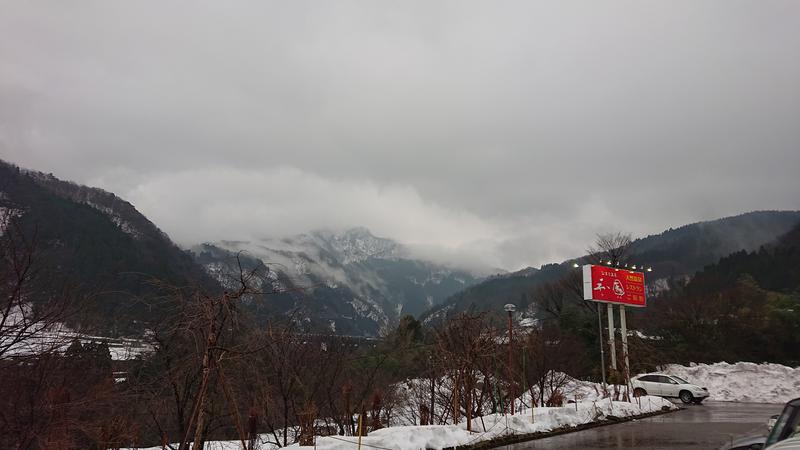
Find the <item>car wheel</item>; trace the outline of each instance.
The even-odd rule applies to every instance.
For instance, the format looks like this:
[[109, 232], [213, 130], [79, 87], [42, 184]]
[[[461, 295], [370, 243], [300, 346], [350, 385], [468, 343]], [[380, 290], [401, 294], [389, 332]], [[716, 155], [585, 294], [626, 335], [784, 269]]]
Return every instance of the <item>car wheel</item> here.
[[689, 404], [693, 402], [694, 398], [691, 392], [684, 390], [679, 393], [679, 397], [681, 401], [685, 404]]
[[635, 397], [639, 397], [646, 396], [647, 394], [647, 392], [642, 388], [635, 388], [633, 392], [633, 396]]

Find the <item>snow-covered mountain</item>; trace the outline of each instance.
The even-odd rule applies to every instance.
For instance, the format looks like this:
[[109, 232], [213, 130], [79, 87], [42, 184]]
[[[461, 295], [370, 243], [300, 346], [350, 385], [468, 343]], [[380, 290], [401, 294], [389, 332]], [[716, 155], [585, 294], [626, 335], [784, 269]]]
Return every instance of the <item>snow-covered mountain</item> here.
[[192, 249], [200, 263], [223, 284], [232, 271], [238, 270], [233, 256], [240, 253], [261, 263], [276, 295], [283, 291], [281, 312], [317, 328], [324, 328], [338, 333], [374, 335], [394, 324], [404, 315], [417, 316], [455, 293], [479, 281], [476, 275], [469, 272], [414, 258], [404, 246], [392, 240], [374, 236], [365, 228], [358, 227], [341, 232], [322, 230], [280, 239], [267, 239], [256, 241], [225, 241], [203, 244]]

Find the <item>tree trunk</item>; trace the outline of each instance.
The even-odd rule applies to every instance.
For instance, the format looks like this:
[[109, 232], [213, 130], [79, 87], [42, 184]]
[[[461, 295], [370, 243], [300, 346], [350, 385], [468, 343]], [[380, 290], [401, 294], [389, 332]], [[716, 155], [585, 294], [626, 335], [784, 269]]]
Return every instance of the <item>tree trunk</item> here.
[[435, 377], [433, 373], [431, 377], [430, 390], [430, 424], [434, 426], [435, 408]]

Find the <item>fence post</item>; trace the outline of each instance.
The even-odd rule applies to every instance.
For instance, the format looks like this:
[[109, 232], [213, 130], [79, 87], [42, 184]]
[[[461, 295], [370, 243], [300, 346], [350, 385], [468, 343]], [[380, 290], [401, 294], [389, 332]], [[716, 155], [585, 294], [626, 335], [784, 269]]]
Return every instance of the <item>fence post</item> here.
[[363, 431], [362, 427], [363, 425], [363, 408], [362, 406], [362, 411], [360, 411], [358, 425], [358, 450], [362, 449], [361, 448], [361, 444]]

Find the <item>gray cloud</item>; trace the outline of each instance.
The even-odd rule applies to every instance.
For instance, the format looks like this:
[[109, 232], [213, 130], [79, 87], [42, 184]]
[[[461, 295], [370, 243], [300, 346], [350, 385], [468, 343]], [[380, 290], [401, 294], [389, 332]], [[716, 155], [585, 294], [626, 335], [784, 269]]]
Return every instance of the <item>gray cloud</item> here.
[[800, 177], [800, 3], [792, 1], [552, 2], [240, 2], [0, 2], [0, 155], [18, 164], [114, 191], [132, 202], [180, 243], [290, 234], [316, 228], [362, 225], [443, 258], [479, 259], [508, 269], [578, 255], [598, 230], [619, 229], [642, 235], [689, 222], [758, 209], [797, 209]]

